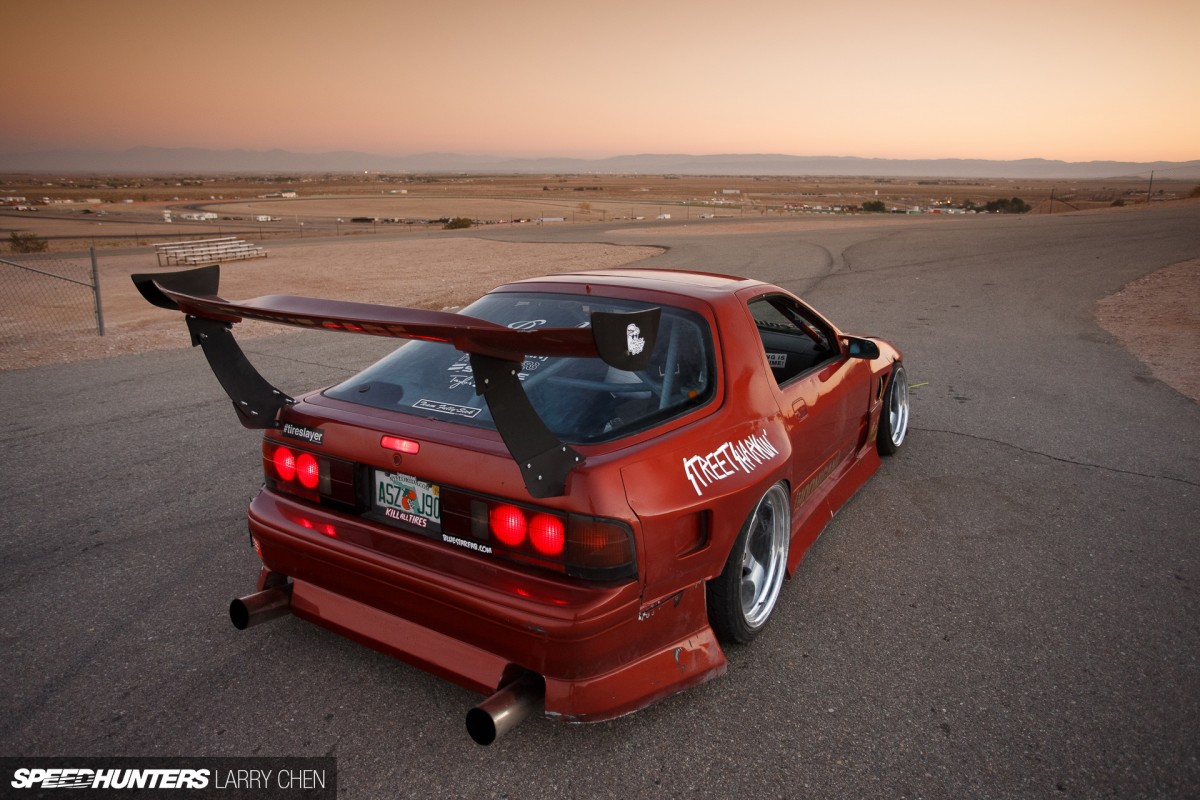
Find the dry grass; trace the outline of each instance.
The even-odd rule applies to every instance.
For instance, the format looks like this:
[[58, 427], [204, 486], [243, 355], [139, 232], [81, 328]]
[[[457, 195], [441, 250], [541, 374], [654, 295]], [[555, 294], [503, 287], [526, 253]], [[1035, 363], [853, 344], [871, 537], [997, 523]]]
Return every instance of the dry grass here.
[[[1130, 208], [1143, 203], [1148, 185], [1140, 181], [959, 180], [779, 177], [595, 175], [408, 176], [410, 175], [358, 175], [256, 177], [168, 177], [110, 178], [55, 176], [0, 176], [0, 194], [66, 201], [23, 212], [0, 208], [0, 239], [15, 230], [48, 238], [53, 251], [144, 245], [148, 242], [232, 233], [257, 240], [423, 230], [423, 226], [351, 223], [353, 217], [427, 219], [462, 216], [485, 221], [562, 217], [566, 224], [654, 218], [668, 212], [674, 221], [699, 218], [704, 213], [748, 219], [804, 217], [804, 207], [857, 206], [868, 200], [883, 200], [888, 207], [909, 208], [945, 203], [982, 205], [993, 199], [1020, 197], [1034, 206], [1034, 213], [1110, 208], [1119, 199]], [[1154, 184], [1156, 204], [1190, 196], [1196, 182], [1161, 180]], [[182, 221], [181, 212], [203, 208], [222, 217], [214, 222]], [[298, 199], [265, 199], [261, 196], [285, 189], [296, 190]], [[173, 211], [172, 223], [163, 221], [163, 210]], [[87, 199], [102, 199], [102, 205], [84, 206]], [[279, 218], [262, 224], [256, 215]]]

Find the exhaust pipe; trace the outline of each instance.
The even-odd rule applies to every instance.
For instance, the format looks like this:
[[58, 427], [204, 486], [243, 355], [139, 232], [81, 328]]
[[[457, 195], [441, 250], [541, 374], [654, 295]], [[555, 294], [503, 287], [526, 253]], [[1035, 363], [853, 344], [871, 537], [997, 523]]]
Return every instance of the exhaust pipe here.
[[291, 585], [287, 583], [286, 587], [269, 588], [244, 597], [235, 599], [230, 604], [229, 611], [230, 619], [236, 629], [243, 630], [254, 625], [288, 614], [290, 610]]
[[526, 672], [502, 687], [494, 694], [467, 712], [466, 725], [468, 733], [477, 744], [489, 745], [513, 728], [534, 711], [542, 709], [546, 684], [540, 675], [530, 672]]

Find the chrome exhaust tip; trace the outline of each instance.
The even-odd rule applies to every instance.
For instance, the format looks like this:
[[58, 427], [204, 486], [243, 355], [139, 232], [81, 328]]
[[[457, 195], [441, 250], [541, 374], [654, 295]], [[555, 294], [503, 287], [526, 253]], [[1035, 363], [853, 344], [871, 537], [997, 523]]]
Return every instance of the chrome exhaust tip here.
[[235, 599], [230, 603], [229, 610], [230, 619], [235, 628], [242, 630], [254, 625], [288, 614], [290, 610], [291, 584], [281, 588], [269, 588], [244, 597]]
[[531, 672], [527, 672], [503, 686], [495, 693], [466, 713], [466, 729], [475, 743], [486, 746], [491, 744], [517, 725], [533, 712], [542, 708], [545, 694], [545, 682], [541, 676]]

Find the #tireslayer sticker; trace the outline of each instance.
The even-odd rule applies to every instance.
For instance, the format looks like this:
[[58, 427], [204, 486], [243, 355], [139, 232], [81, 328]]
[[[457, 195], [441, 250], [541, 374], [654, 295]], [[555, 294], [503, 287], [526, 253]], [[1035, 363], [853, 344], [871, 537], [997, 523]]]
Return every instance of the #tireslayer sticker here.
[[285, 423], [280, 432], [285, 436], [317, 445], [323, 444], [324, 431], [315, 428], [289, 423]]

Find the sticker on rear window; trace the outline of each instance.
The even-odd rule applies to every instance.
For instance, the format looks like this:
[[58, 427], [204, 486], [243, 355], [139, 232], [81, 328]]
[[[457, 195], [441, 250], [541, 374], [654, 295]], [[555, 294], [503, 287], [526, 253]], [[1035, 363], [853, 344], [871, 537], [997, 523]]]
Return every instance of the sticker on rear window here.
[[413, 408], [418, 410], [431, 411], [436, 413], [467, 418], [475, 418], [482, 410], [481, 408], [465, 406], [425, 399], [421, 399], [413, 404]]

